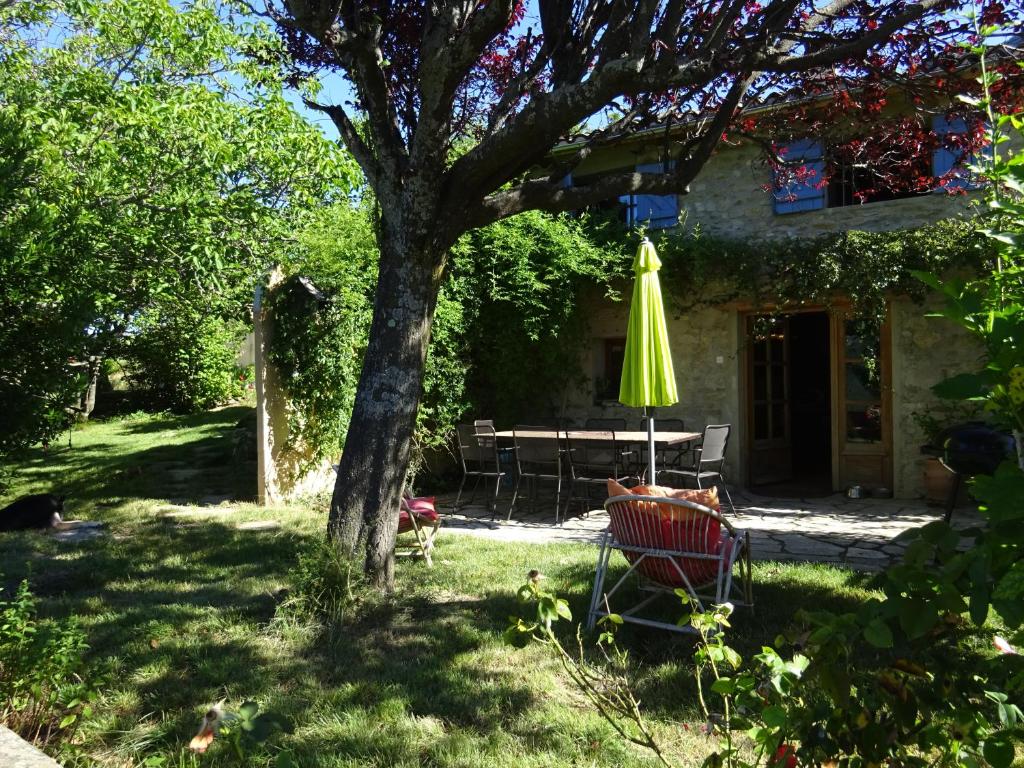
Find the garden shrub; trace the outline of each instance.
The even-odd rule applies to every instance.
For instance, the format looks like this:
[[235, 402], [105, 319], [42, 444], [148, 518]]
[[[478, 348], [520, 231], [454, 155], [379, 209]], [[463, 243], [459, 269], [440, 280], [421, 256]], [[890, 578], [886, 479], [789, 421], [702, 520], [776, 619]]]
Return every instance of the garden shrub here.
[[[613, 280], [627, 271], [632, 261], [588, 238], [588, 220], [530, 212], [464, 236], [452, 251], [449, 278], [439, 294], [416, 433], [415, 463], [428, 451], [446, 448], [456, 424], [468, 413], [485, 413], [498, 420], [513, 421], [543, 412], [556, 415], [566, 389], [583, 381], [577, 351], [588, 336], [577, 295], [587, 287], [607, 293]], [[342, 444], [353, 403], [371, 318], [377, 254], [370, 209], [341, 204], [312, 219], [293, 258], [285, 266], [288, 277], [270, 293], [267, 302], [275, 321], [269, 354], [291, 399], [290, 436], [316, 448], [319, 457], [336, 455]]]
[[71, 739], [82, 720], [91, 716], [97, 686], [85, 662], [87, 646], [84, 632], [72, 620], [44, 621], [39, 619], [36, 601], [26, 582], [22, 582], [14, 596], [9, 600], [0, 599], [0, 722], [26, 739], [42, 746], [51, 747]]
[[239, 320], [182, 305], [172, 307], [158, 306], [143, 314], [137, 321], [137, 332], [128, 340], [125, 358], [129, 380], [133, 388], [144, 393], [147, 407], [186, 412], [202, 410], [243, 396], [252, 377], [251, 372], [237, 367], [236, 361], [239, 350], [248, 328]]

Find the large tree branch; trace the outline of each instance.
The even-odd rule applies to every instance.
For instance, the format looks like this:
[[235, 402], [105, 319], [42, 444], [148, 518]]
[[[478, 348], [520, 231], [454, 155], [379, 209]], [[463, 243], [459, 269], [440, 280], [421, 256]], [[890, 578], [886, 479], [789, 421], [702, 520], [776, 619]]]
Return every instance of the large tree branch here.
[[380, 180], [380, 165], [377, 159], [358, 132], [344, 108], [338, 105], [323, 105], [309, 99], [304, 99], [305, 106], [324, 113], [328, 115], [338, 130], [343, 142], [364, 173], [371, 187], [377, 190]]
[[[501, 130], [488, 137], [456, 161], [447, 175], [446, 194], [458, 197], [460, 201], [477, 199], [542, 161], [551, 147], [574, 127], [621, 94], [673, 87], [689, 87], [709, 84], [720, 72], [710, 61], [689, 61], [675, 68], [670, 77], [654, 79], [653, 68], [647, 70], [641, 57], [630, 57], [617, 60], [606, 65], [583, 82], [565, 86], [549, 93], [537, 96]], [[465, 204], [459, 202], [454, 209]]]
[[[896, 32], [911, 22], [921, 18], [929, 10], [941, 6], [946, 0], [921, 0], [921, 2], [911, 4], [905, 12], [896, 15], [880, 24], [874, 30], [866, 32], [855, 39], [814, 52], [789, 56], [787, 52], [795, 47], [796, 41], [792, 41], [785, 47], [768, 53], [757, 61], [756, 66], [759, 70], [779, 73], [804, 71], [831, 65], [863, 55], [869, 48], [888, 39]], [[804, 33], [810, 32], [827, 22], [828, 18], [822, 13], [808, 21], [802, 29]], [[847, 0], [842, 0], [829, 7], [850, 5]]]
[[646, 174], [633, 171], [603, 176], [592, 184], [582, 187], [563, 187], [546, 179], [526, 181], [516, 187], [491, 194], [469, 211], [464, 220], [466, 228], [480, 227], [529, 210], [537, 209], [552, 212], [560, 212], [576, 210], [626, 194], [644, 194], [661, 195], [686, 193], [688, 184], [692, 177], [686, 178], [691, 167], [689, 163], [685, 163], [672, 174]]

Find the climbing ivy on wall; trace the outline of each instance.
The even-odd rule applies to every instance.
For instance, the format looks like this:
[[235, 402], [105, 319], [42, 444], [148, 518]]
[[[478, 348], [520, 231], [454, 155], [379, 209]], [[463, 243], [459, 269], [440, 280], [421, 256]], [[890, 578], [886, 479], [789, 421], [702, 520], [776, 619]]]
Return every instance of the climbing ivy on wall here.
[[995, 259], [994, 247], [981, 236], [969, 219], [947, 219], [919, 229], [884, 232], [850, 231], [809, 239], [735, 241], [709, 236], [697, 231], [685, 234], [663, 234], [655, 238], [664, 265], [661, 283], [678, 310], [736, 300], [775, 305], [827, 304], [840, 295], [851, 302], [856, 315], [878, 319], [884, 316], [886, 297], [896, 293], [921, 299], [927, 289], [911, 275], [912, 270], [926, 270], [939, 273], [986, 268]]
[[[466, 235], [452, 251], [449, 277], [439, 297], [416, 434], [417, 454], [448, 447], [454, 426], [463, 418], [486, 416], [506, 424], [559, 415], [566, 393], [586, 383], [580, 352], [589, 343], [590, 333], [581, 298], [588, 293], [620, 301], [629, 289], [636, 235], [614, 220], [596, 215], [573, 217], [530, 212]], [[865, 322], [882, 317], [887, 296], [893, 293], [922, 297], [925, 288], [909, 274], [911, 270], [945, 271], [982, 268], [993, 256], [991, 245], [977, 235], [969, 221], [949, 220], [916, 230], [885, 233], [849, 232], [811, 240], [731, 241], [699, 233], [652, 233], [663, 261], [662, 285], [678, 311], [740, 299], [775, 305], [828, 302], [838, 295], [848, 298]], [[343, 444], [369, 328], [377, 263], [371, 208], [343, 204], [313, 216], [283, 268], [288, 276], [267, 298], [276, 326], [269, 353], [291, 402], [290, 433], [315, 449], [318, 457], [336, 457]]]
[[[433, 449], [446, 448], [455, 425], [468, 413], [484, 413], [506, 423], [548, 410], [556, 414], [558, 398], [570, 382], [582, 380], [578, 351], [587, 338], [587, 328], [576, 298], [585, 286], [611, 293], [611, 282], [627, 273], [631, 261], [611, 247], [598, 246], [591, 234], [606, 225], [566, 216], [553, 217], [535, 211], [467, 235], [452, 250], [449, 278], [438, 299], [415, 439], [418, 457]], [[344, 441], [371, 319], [376, 257], [371, 208], [339, 206], [312, 217], [297, 249], [283, 266], [287, 276], [266, 298], [275, 328], [268, 353], [290, 401], [289, 439], [303, 441], [315, 452], [313, 458], [336, 457]]]

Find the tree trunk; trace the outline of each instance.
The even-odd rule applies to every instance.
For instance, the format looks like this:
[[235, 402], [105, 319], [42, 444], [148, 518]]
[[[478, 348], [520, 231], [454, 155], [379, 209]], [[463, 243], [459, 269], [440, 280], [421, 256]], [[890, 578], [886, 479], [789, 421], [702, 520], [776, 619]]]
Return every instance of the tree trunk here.
[[394, 235], [382, 234], [379, 271], [371, 331], [333, 495], [328, 524], [328, 535], [345, 554], [355, 558], [365, 546], [365, 569], [372, 582], [384, 591], [393, 588], [395, 539], [397, 531], [399, 505], [411, 453], [411, 445], [422, 389], [422, 383], [443, 258], [396, 227], [390, 228]]

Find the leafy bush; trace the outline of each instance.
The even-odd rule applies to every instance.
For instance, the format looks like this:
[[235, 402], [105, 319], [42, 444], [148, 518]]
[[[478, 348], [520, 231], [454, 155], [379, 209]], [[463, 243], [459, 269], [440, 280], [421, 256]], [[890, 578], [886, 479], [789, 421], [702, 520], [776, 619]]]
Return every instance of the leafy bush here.
[[361, 569], [352, 565], [332, 542], [322, 540], [301, 554], [298, 563], [292, 572], [292, 584], [290, 593], [282, 605], [279, 612], [282, 617], [309, 620], [325, 621], [329, 624], [342, 621], [358, 600], [356, 591], [360, 582]]
[[125, 357], [132, 386], [144, 392], [149, 407], [185, 412], [201, 410], [244, 396], [250, 375], [236, 366], [237, 354], [247, 329], [241, 321], [210, 314], [184, 306], [166, 307], [160, 306], [142, 315], [138, 322], [138, 332], [129, 340]]
[[[486, 413], [504, 421], [542, 412], [557, 414], [564, 391], [582, 378], [578, 351], [586, 335], [586, 324], [577, 295], [588, 287], [601, 292], [632, 263], [613, 249], [598, 246], [588, 235], [588, 220], [531, 212], [467, 235], [452, 249], [450, 276], [438, 299], [415, 439], [420, 450], [446, 446], [456, 423], [469, 411]], [[268, 305], [275, 319], [270, 354], [293, 405], [290, 427], [292, 440], [300, 437], [324, 456], [335, 456], [342, 445], [353, 403], [372, 313], [377, 254], [370, 209], [340, 205], [312, 218], [293, 260], [285, 266], [289, 277], [269, 294]]]
[[22, 582], [12, 600], [0, 600], [0, 721], [27, 740], [47, 746], [70, 740], [81, 721], [92, 714], [92, 702], [96, 695], [95, 682], [90, 680], [84, 657], [88, 648], [84, 634], [73, 621], [43, 621], [38, 618], [36, 600], [31, 593], [27, 582]]

